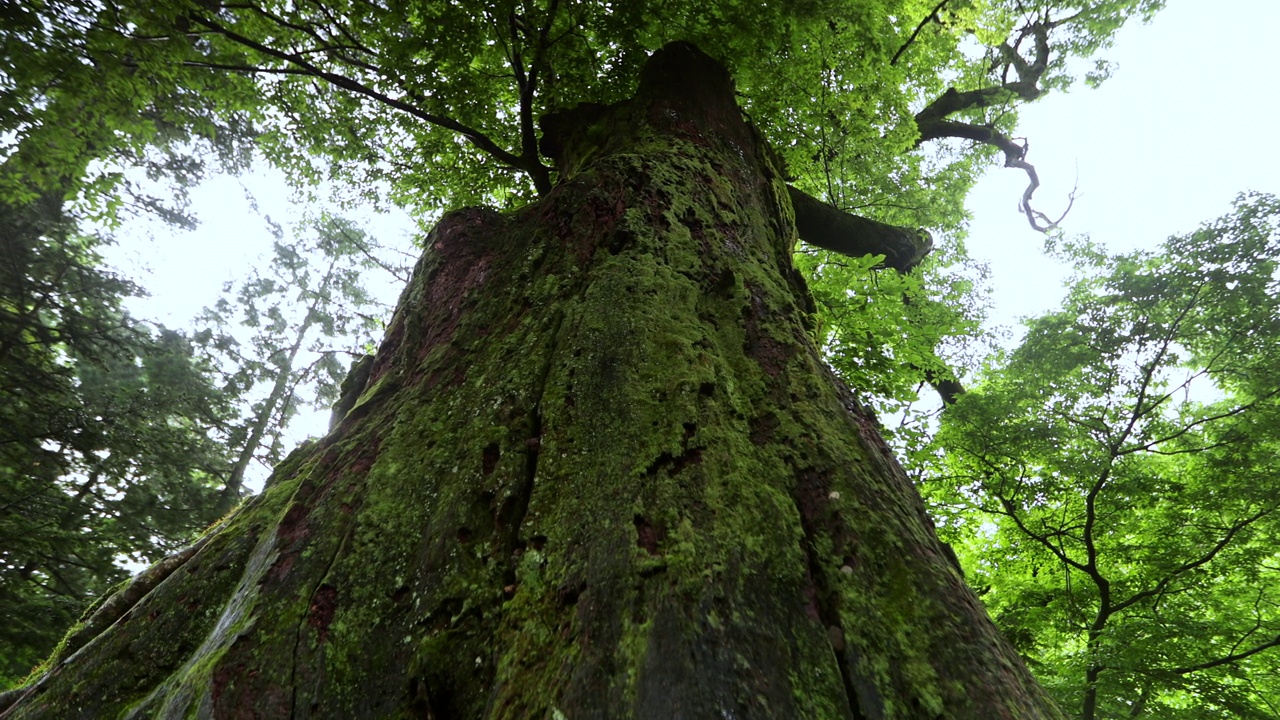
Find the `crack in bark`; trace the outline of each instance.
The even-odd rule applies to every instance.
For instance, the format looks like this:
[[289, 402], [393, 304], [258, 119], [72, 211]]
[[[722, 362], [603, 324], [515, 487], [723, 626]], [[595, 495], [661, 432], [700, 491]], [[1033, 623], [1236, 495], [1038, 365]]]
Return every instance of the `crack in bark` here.
[[520, 529], [527, 514], [536, 478], [541, 446], [542, 426], [541, 404], [555, 363], [555, 356], [560, 344], [559, 339], [565, 316], [563, 312], [557, 314], [549, 335], [552, 341], [546, 351], [546, 359], [540, 371], [536, 388], [537, 396], [529, 413], [529, 424], [526, 433], [524, 475], [517, 490], [498, 508], [497, 531], [505, 535], [501, 547], [508, 565], [508, 577], [504, 579], [504, 585], [514, 585], [516, 580], [514, 573], [515, 553], [526, 544], [520, 538]]
[[162, 559], [132, 579], [126, 587], [108, 597], [84, 623], [83, 627], [68, 638], [64, 652], [67, 661], [99, 636], [118, 620], [135, 607], [154, 589], [192, 558], [206, 545], [212, 533], [201, 538], [187, 547]]
[[859, 691], [852, 679], [852, 669], [844, 652], [844, 648], [836, 646], [834, 630], [839, 632], [839, 644], [843, 645], [847, 640], [844, 635], [844, 630], [837, 611], [833, 610], [823, 598], [830, 590], [821, 571], [816, 555], [812, 528], [805, 522], [804, 533], [805, 537], [804, 548], [808, 574], [815, 587], [816, 603], [820, 619], [833, 642], [832, 647], [850, 711], [855, 720], [869, 720], [863, 712]]
[[[343, 552], [353, 536], [356, 523], [350, 520], [341, 540], [335, 549], [318, 581], [309, 594], [307, 608], [298, 619], [295, 631], [295, 638], [290, 669], [290, 719], [296, 717], [298, 685], [297, 678], [299, 649], [303, 640], [304, 628], [313, 626], [311, 621], [316, 596], [320, 593], [338, 560], [345, 556]], [[322, 652], [319, 646], [323, 641], [324, 635], [322, 630], [316, 652]]]
[[[857, 652], [847, 646], [847, 638], [840, 616], [838, 604], [838, 592], [823, 570], [823, 563], [817, 554], [818, 540], [817, 516], [826, 506], [823, 500], [829, 492], [829, 488], [818, 471], [812, 468], [802, 469], [792, 465], [795, 482], [792, 500], [801, 523], [803, 538], [801, 546], [805, 556], [806, 572], [813, 593], [808, 598], [810, 605], [810, 616], [821, 623], [831, 643], [851, 717], [855, 720], [883, 720], [882, 702], [876, 689], [864, 678], [858, 678], [851, 657], [856, 660]], [[833, 528], [833, 536], [839, 529]]]
[[[163, 697], [164, 705], [150, 716], [175, 717], [182, 714], [177, 707], [182, 699], [180, 695], [190, 672], [198, 663], [212, 655], [220, 647], [229, 648], [236, 639], [227, 640], [230, 631], [243, 617], [248, 608], [249, 598], [257, 593], [257, 589], [277, 555], [277, 534], [270, 528], [262, 528], [261, 534], [249, 556], [239, 582], [228, 596], [217, 621], [196, 650], [190, 654], [181, 668], [167, 676], [140, 702], [125, 716], [126, 720], [134, 720], [148, 714], [152, 703]], [[210, 676], [209, 696], [216, 694], [216, 677]]]
[[853, 680], [852, 669], [844, 652], [845, 647], [836, 647], [846, 642], [844, 630], [837, 610], [831, 608], [826, 596], [830, 594], [831, 590], [821, 571], [821, 566], [815, 553], [816, 544], [813, 528], [796, 502], [797, 512], [801, 515], [804, 540], [802, 544], [806, 563], [806, 573], [814, 589], [814, 597], [810, 599], [814, 603], [818, 618], [832, 643], [832, 649], [846, 697], [848, 707], [854, 720], [871, 720], [862, 710], [859, 690]]

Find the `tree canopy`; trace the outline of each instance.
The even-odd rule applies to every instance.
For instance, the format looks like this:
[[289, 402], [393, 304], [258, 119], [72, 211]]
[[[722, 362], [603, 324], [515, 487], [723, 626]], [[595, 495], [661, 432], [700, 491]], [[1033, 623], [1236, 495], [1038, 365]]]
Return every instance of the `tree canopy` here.
[[[8, 9], [8, 130], [21, 138], [48, 137], [59, 151], [30, 161], [29, 177], [47, 177], [40, 167], [78, 176], [89, 161], [113, 152], [144, 156], [158, 139], [189, 151], [199, 137], [224, 147], [247, 132], [267, 156], [288, 167], [300, 181], [331, 175], [358, 180], [367, 189], [386, 188], [392, 200], [423, 211], [481, 200], [507, 202], [549, 189], [554, 172], [539, 149], [539, 119], [584, 102], [607, 103], [623, 98], [646, 54], [674, 38], [692, 42], [726, 63], [736, 79], [745, 107], [783, 156], [801, 188], [846, 209], [858, 209], [917, 226], [950, 227], [959, 220], [958, 202], [973, 175], [972, 147], [1000, 151], [1006, 164], [1027, 170], [1025, 150], [1009, 137], [1017, 104], [1068, 86], [1081, 74], [1092, 83], [1106, 76], [1105, 61], [1084, 67], [1127, 19], [1151, 16], [1159, 0], [1007, 0], [999, 2], [897, 0], [776, 2], [459, 2], [30, 3]], [[924, 142], [966, 140], [953, 151], [927, 156], [910, 151]], [[1044, 222], [1028, 204], [1028, 218]]]
[[1151, 250], [1113, 255], [1082, 241], [1059, 249], [1078, 269], [1063, 309], [1031, 320], [1022, 346], [991, 361], [976, 385], [945, 413], [936, 445], [947, 452], [941, 465], [924, 484], [961, 550], [973, 582], [1000, 625], [1036, 666], [1040, 679], [1083, 718], [1275, 718], [1280, 644], [1280, 580], [1275, 541], [1280, 535], [1280, 498], [1275, 491], [1280, 402], [1280, 202], [1272, 195], [1241, 196], [1233, 213]]
[[[325, 178], [339, 179], [368, 201], [398, 203], [425, 221], [442, 209], [467, 203], [518, 204], [547, 191], [558, 174], [546, 153], [547, 125], [582, 103], [607, 104], [625, 97], [647, 53], [674, 39], [688, 40], [724, 62], [735, 78], [743, 107], [785, 161], [797, 202], [819, 210], [826, 206], [946, 236], [932, 262], [937, 269], [963, 260], [963, 195], [993, 155], [1029, 179], [1020, 204], [1033, 228], [1049, 229], [1055, 220], [1031, 204], [1039, 181], [1024, 142], [1012, 137], [1018, 106], [1078, 81], [1101, 82], [1109, 67], [1099, 55], [1125, 20], [1151, 18], [1161, 0], [896, 0], [776, 2], [458, 2], [211, 2], [34, 4], [13, 9], [8, 98], [14, 108], [5, 125], [22, 146], [69, 148], [63, 154], [10, 155], [26, 183], [48, 183], [52, 166], [67, 177], [89, 177], [99, 190], [126, 182], [111, 162], [84, 176], [92, 161], [145, 162], [153, 175], [182, 179], [198, 172], [211, 150], [234, 167], [249, 144], [302, 186]], [[899, 397], [922, 375], [938, 386], [950, 373], [934, 339], [975, 324], [966, 280], [946, 271], [927, 271], [927, 292], [878, 293], [885, 312], [862, 316], [851, 329], [836, 320], [854, 316], [838, 299], [854, 286], [870, 287], [869, 275], [819, 253], [809, 267], [836, 356], [908, 355], [917, 374], [877, 379], [872, 394]], [[851, 254], [887, 254], [886, 264], [904, 269], [920, 262], [920, 249], [910, 237], [900, 239], [916, 256], [899, 262], [882, 233], [863, 244], [845, 242], [868, 231], [836, 224], [834, 233], [807, 235], [809, 243]], [[920, 318], [922, 313], [946, 327], [898, 332], [898, 318]]]

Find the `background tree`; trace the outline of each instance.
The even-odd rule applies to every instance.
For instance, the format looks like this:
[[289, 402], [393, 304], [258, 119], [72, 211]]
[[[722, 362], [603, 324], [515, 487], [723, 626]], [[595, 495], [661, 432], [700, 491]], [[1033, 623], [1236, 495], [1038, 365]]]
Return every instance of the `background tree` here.
[[300, 228], [298, 236], [287, 242], [277, 226], [272, 260], [264, 274], [257, 271], [237, 285], [227, 282], [223, 296], [198, 319], [196, 336], [211, 365], [222, 369], [223, 390], [247, 401], [247, 412], [223, 428], [225, 443], [236, 455], [224, 491], [223, 504], [227, 510], [243, 495], [246, 474], [254, 460], [269, 468], [279, 462], [288, 446], [285, 434], [291, 420], [304, 408], [326, 409], [338, 399], [338, 390], [350, 364], [373, 348], [374, 336], [389, 311], [374, 301], [364, 289], [370, 271], [406, 272], [379, 259], [381, 249], [372, 238], [345, 219], [326, 215]]
[[74, 224], [62, 214], [61, 198], [46, 198], [22, 207], [0, 204], [0, 509], [0, 658], [0, 682], [16, 682], [47, 653], [88, 603], [128, 575], [120, 561], [148, 564], [164, 556], [218, 516], [217, 496], [230, 468], [226, 451], [209, 433], [230, 415], [229, 398], [213, 387], [208, 366], [194, 359], [188, 337], [137, 322], [121, 309], [122, 300], [139, 292], [137, 287], [99, 267], [98, 240], [75, 233]]
[[[94, 600], [131, 573], [126, 567], [151, 564], [180, 546], [239, 501], [250, 461], [277, 462], [286, 446], [288, 424], [300, 407], [328, 407], [334, 400], [347, 355], [366, 349], [381, 312], [358, 285], [362, 273], [377, 263], [378, 245], [346, 221], [329, 217], [315, 223], [310, 237], [278, 242], [270, 279], [256, 275], [242, 284], [239, 298], [224, 298], [192, 337], [147, 325], [122, 310], [122, 303], [142, 290], [103, 267], [98, 251], [108, 240], [81, 234], [56, 198], [5, 213], [3, 296], [5, 301], [2, 392], [8, 407], [1, 424], [7, 455], [1, 493], [8, 516], [1, 536], [6, 571], [0, 603], [7, 623], [0, 641], [4, 683], [15, 683], [50, 652], [67, 627]], [[243, 355], [235, 336], [251, 328]]]
[[1023, 345], [985, 370], [979, 384], [945, 413], [938, 443], [947, 453], [942, 475], [925, 483], [936, 506], [947, 510], [948, 536], [958, 539], [973, 583], [1007, 635], [1032, 660], [1046, 686], [1082, 718], [1276, 718], [1280, 675], [1280, 565], [1275, 554], [1280, 531], [1280, 501], [1273, 478], [1280, 463], [1280, 356], [1280, 200], [1266, 195], [1241, 197], [1233, 213], [1154, 250], [1111, 256], [1087, 244], [1069, 244], [1062, 252], [1080, 268], [1063, 309], [1031, 321]]
[[121, 564], [149, 564], [183, 544], [235, 502], [242, 464], [225, 441], [233, 433], [241, 390], [233, 382], [215, 390], [212, 373], [233, 370], [197, 351], [213, 334], [191, 338], [141, 322], [122, 310], [122, 302], [142, 290], [105, 267], [99, 254], [110, 241], [106, 232], [122, 220], [146, 214], [176, 226], [191, 225], [184, 193], [214, 168], [236, 171], [246, 168], [253, 135], [251, 94], [243, 108], [211, 112], [215, 85], [222, 100], [252, 86], [233, 77], [189, 76], [161, 42], [118, 53], [118, 35], [94, 19], [114, 11], [97, 4], [26, 3], [3, 8], [0, 113], [4, 138], [0, 198], [4, 226], [4, 371], [0, 391], [8, 404], [3, 419], [6, 460], [3, 487], [4, 633], [0, 640], [0, 684], [16, 682], [47, 653], [88, 603], [129, 574]]

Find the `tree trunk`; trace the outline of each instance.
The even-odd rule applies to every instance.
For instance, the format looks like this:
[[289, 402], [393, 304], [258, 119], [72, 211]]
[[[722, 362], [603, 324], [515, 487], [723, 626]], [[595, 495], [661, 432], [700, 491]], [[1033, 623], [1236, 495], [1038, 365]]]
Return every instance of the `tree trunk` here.
[[631, 102], [562, 113], [547, 124], [543, 150], [560, 162], [562, 182], [541, 201], [509, 215], [474, 207], [450, 213], [436, 227], [375, 359], [368, 389], [329, 436], [290, 455], [264, 490], [116, 622], [33, 686], [5, 718], [132, 717], [700, 718], [1033, 719], [1062, 717], [1000, 636], [939, 545], [920, 499], [878, 434], [875, 422], [824, 365], [812, 339], [807, 290], [789, 260], [796, 231], [779, 163], [739, 113], [726, 71], [691, 46], [676, 43], [654, 55]]

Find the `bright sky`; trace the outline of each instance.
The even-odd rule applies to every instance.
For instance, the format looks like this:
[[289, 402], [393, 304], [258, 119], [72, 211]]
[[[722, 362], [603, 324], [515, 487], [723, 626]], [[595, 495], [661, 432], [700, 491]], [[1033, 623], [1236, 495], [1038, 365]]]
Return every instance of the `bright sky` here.
[[[183, 326], [218, 298], [224, 282], [243, 279], [253, 268], [264, 267], [270, 260], [273, 240], [267, 224], [249, 199], [250, 195], [261, 212], [287, 228], [300, 220], [304, 207], [290, 203], [291, 194], [282, 173], [262, 167], [242, 177], [216, 176], [191, 192], [191, 206], [200, 224], [193, 232], [179, 232], [159, 221], [132, 223], [122, 231], [119, 244], [109, 255], [109, 260], [120, 265], [131, 275], [137, 275], [151, 296], [128, 304], [132, 312], [174, 327]], [[378, 242], [389, 247], [410, 249], [413, 245], [414, 222], [401, 213], [381, 214], [334, 210], [370, 231]], [[401, 288], [388, 286], [369, 289], [385, 302], [393, 304]]]
[[[1082, 87], [1069, 94], [1052, 95], [1022, 111], [1019, 133], [1030, 140], [1029, 160], [1036, 166], [1043, 183], [1034, 204], [1054, 218], [1063, 210], [1078, 173], [1077, 201], [1062, 226], [1070, 234], [1086, 234], [1115, 252], [1154, 246], [1172, 234], [1183, 234], [1228, 211], [1233, 197], [1247, 189], [1280, 194], [1280, 144], [1274, 128], [1280, 113], [1280, 45], [1274, 31], [1280, 24], [1280, 0], [1171, 0], [1149, 25], [1126, 25], [1107, 55], [1120, 67], [1097, 91]], [[1057, 307], [1067, 269], [1056, 265], [1041, 254], [1041, 240], [1015, 208], [1026, 178], [1019, 170], [991, 170], [967, 203], [974, 216], [968, 246], [971, 256], [990, 261], [995, 307], [993, 318], [1004, 324]]]
[[[1083, 233], [1117, 251], [1150, 246], [1228, 211], [1233, 197], [1244, 189], [1280, 193], [1280, 144], [1272, 127], [1280, 113], [1275, 72], [1280, 68], [1280, 44], [1273, 35], [1280, 22], [1280, 0], [1172, 0], [1150, 25], [1126, 26], [1108, 55], [1119, 68], [1098, 91], [1082, 87], [1069, 94], [1052, 95], [1023, 111], [1020, 133], [1030, 140], [1030, 156], [1043, 181], [1035, 205], [1053, 217], [1062, 211], [1073, 185], [1078, 183], [1077, 203], [1062, 226], [1070, 233]], [[154, 297], [133, 307], [137, 313], [180, 326], [215, 299], [223, 281], [242, 275], [270, 249], [270, 236], [243, 196], [242, 181], [276, 220], [287, 222], [290, 211], [282, 178], [268, 174], [239, 180], [221, 177], [196, 191], [194, 201], [202, 226], [194, 233], [176, 236], [162, 228], [154, 242], [126, 241], [114, 259], [129, 268], [149, 265], [153, 272], [139, 279]], [[995, 322], [1006, 325], [1053, 308], [1062, 296], [1061, 281], [1069, 272], [1041, 254], [1041, 236], [1030, 230], [1016, 206], [1026, 180], [1021, 172], [996, 169], [981, 182], [968, 203], [974, 217], [968, 243], [971, 256], [991, 263]], [[414, 228], [405, 217], [383, 217], [367, 225], [382, 242], [407, 241]], [[323, 418], [318, 418], [304, 432], [323, 432]], [[399, 288], [386, 289], [391, 300]]]

